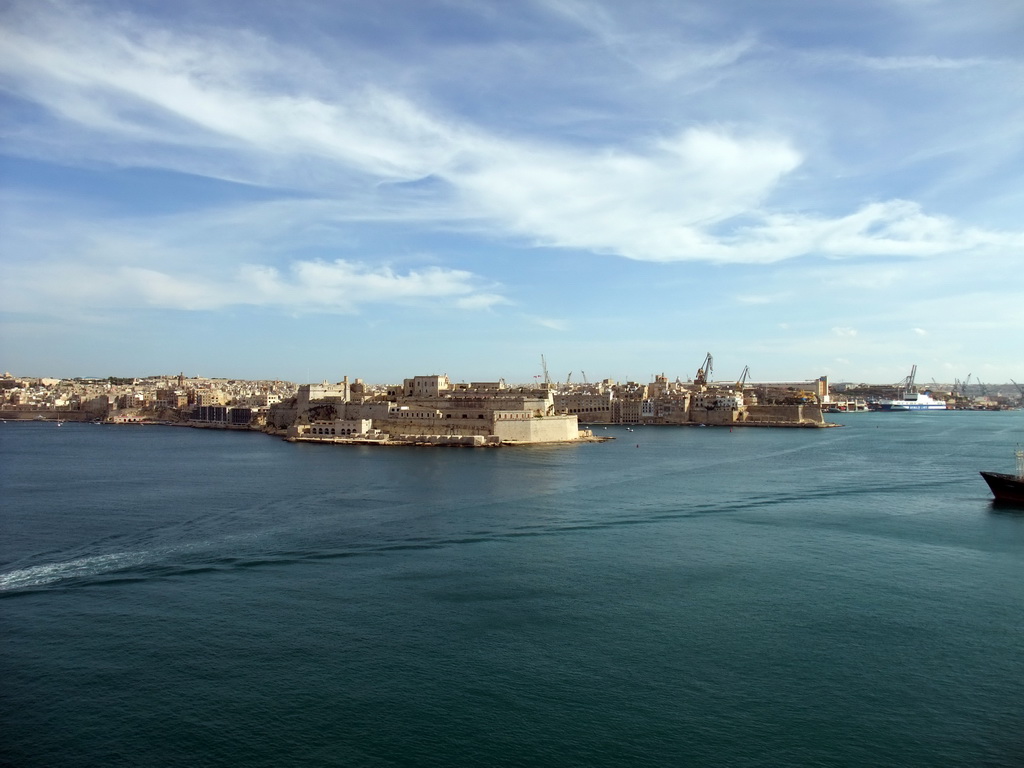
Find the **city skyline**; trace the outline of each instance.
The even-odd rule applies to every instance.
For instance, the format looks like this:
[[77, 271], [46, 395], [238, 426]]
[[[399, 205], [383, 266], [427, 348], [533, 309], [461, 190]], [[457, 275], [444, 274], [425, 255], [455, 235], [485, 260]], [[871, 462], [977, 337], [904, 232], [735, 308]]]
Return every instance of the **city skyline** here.
[[[184, 378], [185, 388], [216, 383], [247, 384], [276, 384], [297, 387], [305, 385], [340, 384], [346, 381], [358, 382], [375, 389], [397, 386], [418, 376], [445, 376], [456, 386], [498, 384], [510, 388], [541, 388], [544, 374], [535, 374], [530, 379], [510, 380], [498, 373], [471, 380], [457, 373], [411, 374], [392, 380], [368, 380], [358, 374], [347, 373], [318, 381], [306, 381], [282, 379], [249, 379], [237, 376], [179, 372], [148, 373], [121, 377], [102, 375], [51, 376], [35, 373], [21, 374], [2, 370], [0, 379], [24, 382], [43, 382], [43, 388], [65, 382], [86, 386], [105, 385], [130, 387]], [[963, 380], [941, 381], [916, 375], [911, 389], [923, 392], [938, 388], [967, 394], [1024, 396], [1023, 384], [1015, 381], [983, 380], [973, 374]], [[687, 385], [695, 385], [694, 376], [667, 377], [657, 373], [635, 379], [615, 379], [598, 373], [590, 374], [584, 369], [561, 377], [550, 374], [548, 384], [554, 388], [567, 390], [601, 386], [656, 385], [660, 380]], [[735, 388], [741, 378], [745, 387], [779, 384], [794, 385], [800, 384], [815, 385], [822, 377], [800, 378], [793, 377], [770, 380], [751, 377], [748, 370], [739, 376], [731, 376], [731, 371], [720, 373], [716, 367], [712, 376], [705, 383], [712, 388]], [[824, 376], [829, 386], [878, 388], [898, 391], [907, 387], [908, 376], [897, 381], [833, 380]]]
[[645, 380], [656, 373], [686, 380], [711, 351], [717, 379], [738, 378], [745, 365], [755, 380], [900, 381], [916, 363], [919, 381], [1021, 381], [1023, 211], [1024, 55], [1024, 8], [993, 0], [966, 6], [944, 0], [892, 0], [826, 8], [812, 0], [638, 3], [537, 0], [510, 5], [468, 1], [240, 3], [15, 0], [0, 11], [3, 124], [0, 213], [0, 367], [22, 376], [116, 376], [180, 370], [190, 375], [313, 382], [353, 375], [375, 383], [435, 372], [477, 380], [532, 381], [545, 355], [551, 378]]

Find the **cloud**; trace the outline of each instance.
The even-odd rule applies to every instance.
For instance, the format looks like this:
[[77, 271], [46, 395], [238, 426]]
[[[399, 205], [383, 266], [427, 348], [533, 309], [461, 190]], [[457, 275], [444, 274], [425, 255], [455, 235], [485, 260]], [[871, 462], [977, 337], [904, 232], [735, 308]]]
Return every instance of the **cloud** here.
[[[1, 65], [16, 94], [42, 105], [65, 125], [86, 132], [77, 140], [88, 141], [96, 133], [122, 141], [150, 143], [164, 150], [215, 149], [234, 155], [258, 152], [269, 165], [288, 157], [323, 158], [379, 180], [409, 180], [424, 177], [458, 151], [459, 137], [400, 95], [369, 85], [349, 88], [330, 99], [312, 93], [295, 70], [306, 63], [300, 54], [271, 46], [244, 33], [213, 32], [202, 38], [149, 30], [127, 15], [111, 23], [94, 18], [83, 10], [67, 8], [43, 30], [44, 14], [24, 31], [8, 30]], [[110, 152], [101, 142], [99, 152]]]
[[[671, 30], [653, 29], [643, 17], [643, 8], [631, 7], [623, 13], [624, 6], [613, 4], [607, 6], [575, 0], [545, 0], [543, 4], [553, 15], [564, 18], [590, 35], [610, 54], [646, 77], [658, 81], [675, 82], [684, 77], [697, 76], [708, 79], [720, 70], [726, 70], [756, 48], [756, 40], [749, 34], [734, 34], [721, 43], [713, 44], [693, 36], [680, 37], [678, 28]], [[679, 4], [673, 4], [672, 11], [686, 16], [688, 12]]]
[[508, 299], [498, 294], [492, 293], [478, 293], [476, 294], [456, 299], [455, 306], [460, 309], [473, 311], [484, 310], [488, 310], [501, 305], [507, 305], [513, 303]]
[[365, 306], [376, 304], [408, 304], [451, 307], [462, 310], [477, 310], [508, 302], [506, 298], [481, 288], [482, 280], [468, 271], [434, 267], [398, 272], [388, 267], [337, 259], [332, 261], [295, 261], [285, 271], [266, 265], [245, 264], [226, 274], [204, 271], [173, 272], [167, 268], [160, 269], [122, 265], [101, 273], [74, 263], [60, 262], [45, 265], [47, 280], [39, 281], [30, 266], [6, 269], [4, 304], [7, 311], [31, 311], [36, 305], [58, 302], [64, 312], [115, 306], [119, 308], [154, 308], [188, 311], [210, 311], [242, 306], [272, 308], [298, 313], [355, 313]]
[[789, 298], [789, 294], [785, 293], [774, 293], [772, 294], [750, 294], [738, 295], [734, 297], [737, 302], [741, 304], [752, 305], [765, 305], [776, 304], [785, 301]]
[[885, 71], [936, 71], [963, 70], [994, 66], [998, 63], [990, 59], [975, 57], [960, 58], [935, 56], [875, 56], [845, 51], [832, 51], [814, 51], [806, 56], [816, 63], [837, 66], [845, 66], [858, 69]]
[[[674, 117], [643, 135], [630, 134], [601, 143], [539, 138], [528, 130], [489, 128], [387, 84], [345, 73], [345, 61], [333, 65], [321, 54], [301, 52], [250, 32], [211, 27], [184, 31], [152, 28], [131, 13], [104, 18], [72, 3], [22, 3], [8, 28], [1, 66], [11, 93], [50, 112], [52, 119], [37, 130], [11, 134], [10, 150], [45, 155], [56, 147], [77, 157], [154, 166], [315, 194], [349, 220], [427, 223], [545, 247], [615, 255], [639, 261], [765, 264], [803, 256], [920, 258], [1021, 247], [1024, 233], [973, 228], [928, 212], [916, 201], [893, 199], [858, 204], [852, 212], [821, 213], [784, 205], [783, 192], [807, 163], [807, 150], [774, 131]], [[609, 10], [561, 0], [545, 7], [589, 32], [617, 55], [663, 73], [728, 68], [755, 46], [746, 36], [704, 49], [686, 45], [685, 63], [667, 64], [657, 43], [645, 50], [641, 40], [660, 40], [656, 32], [638, 38]], [[871, 58], [855, 54], [831, 54], [836, 60], [881, 68], [976, 66], [976, 62], [928, 57]]]
[[340, 257], [320, 256], [356, 249], [332, 201], [284, 201], [235, 206], [166, 216], [150, 216], [124, 220], [66, 208], [60, 199], [15, 200], [8, 196], [4, 206], [10, 220], [0, 252], [0, 304], [9, 312], [53, 311], [68, 314], [89, 310], [156, 308], [190, 311], [214, 311], [241, 306], [260, 307], [292, 313], [355, 313], [370, 305], [426, 305], [462, 311], [477, 311], [509, 303], [501, 286], [473, 272], [430, 263], [439, 259], [428, 253], [401, 257], [402, 270], [387, 256]]
[[851, 338], [857, 336], [858, 333], [856, 329], [845, 327], [832, 327], [832, 333], [837, 336], [847, 338]]
[[800, 214], [768, 213], [756, 224], [742, 227], [722, 242], [732, 262], [768, 263], [803, 255], [815, 255], [835, 258], [854, 257], [926, 257], [969, 252], [1019, 248], [1024, 245], [1024, 233], [986, 230], [961, 225], [947, 217], [925, 214], [918, 203], [902, 200], [867, 204], [853, 213], [834, 218], [823, 218]]
[[[215, 176], [336, 187], [338, 177], [363, 178], [362, 189], [375, 189], [378, 204], [399, 195], [410, 218], [417, 218], [419, 200], [400, 184], [436, 178], [435, 195], [459, 203], [448, 208], [456, 218], [467, 215], [500, 225], [509, 234], [523, 236], [543, 246], [586, 249], [655, 261], [705, 258], [714, 245], [702, 228], [755, 207], [780, 179], [800, 163], [800, 155], [780, 139], [736, 137], [721, 129], [697, 128], [648, 140], [634, 152], [610, 146], [588, 150], [494, 136], [469, 123], [433, 116], [404, 96], [371, 84], [324, 89], [326, 95], [275, 90], [270, 70], [283, 66], [287, 83], [295, 56], [286, 51], [268, 51], [244, 35], [221, 32], [193, 39], [136, 29], [128, 16], [110, 27], [84, 14], [70, 13], [47, 31], [12, 33], [6, 69], [23, 98], [36, 101], [60, 119], [65, 128], [86, 131], [79, 138], [66, 132], [61, 139], [81, 142], [83, 152], [96, 151], [113, 160], [111, 148], [93, 141], [95, 132], [150, 147], [151, 161], [200, 173], [211, 161], [182, 155], [215, 149], [229, 159]], [[305, 171], [314, 160], [320, 166], [312, 176]], [[255, 157], [249, 169], [239, 156]]]
[[449, 177], [466, 201], [472, 201], [489, 218], [540, 245], [611, 253], [638, 260], [662, 261], [743, 259], [740, 254], [714, 241], [707, 228], [749, 211], [767, 196], [781, 177], [799, 165], [801, 156], [783, 141], [763, 138], [739, 138], [713, 129], [690, 129], [680, 134], [655, 141], [634, 152], [608, 149], [596, 153], [540, 146], [507, 145], [470, 168], [453, 172]]
[[[0, 248], [0, 304], [8, 311], [31, 312], [41, 307], [67, 314], [88, 309], [162, 308], [189, 311], [214, 311], [239, 306], [262, 307], [292, 313], [334, 312], [355, 313], [370, 305], [424, 305], [463, 311], [479, 311], [510, 303], [502, 286], [471, 271], [435, 263], [445, 260], [430, 252], [395, 255], [367, 250], [350, 232], [336, 201], [298, 200], [238, 205], [170, 215], [123, 219], [66, 206], [65, 200], [35, 197], [23, 199], [8, 195], [0, 204], [9, 219]], [[358, 250], [361, 255], [338, 254]]]
[[560, 331], [566, 331], [568, 328], [568, 324], [563, 320], [545, 317], [532, 316], [528, 318], [532, 323], [551, 330]]

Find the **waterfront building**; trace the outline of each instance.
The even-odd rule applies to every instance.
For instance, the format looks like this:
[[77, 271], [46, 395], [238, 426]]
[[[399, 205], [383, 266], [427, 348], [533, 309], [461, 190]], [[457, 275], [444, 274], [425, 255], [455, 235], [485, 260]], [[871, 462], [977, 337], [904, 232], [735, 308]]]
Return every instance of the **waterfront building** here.
[[584, 423], [612, 423], [612, 407], [613, 393], [609, 391], [597, 391], [597, 387], [588, 387], [584, 388], [564, 390], [554, 393], [554, 404], [556, 411], [577, 415], [580, 421]]
[[[357, 398], [348, 386], [333, 385], [302, 386], [296, 400], [294, 417], [286, 431], [290, 437], [301, 439], [324, 439], [346, 437], [360, 437], [377, 440], [381, 437], [408, 442], [476, 444], [559, 442], [580, 439], [577, 415], [557, 412], [551, 388], [514, 388], [497, 381], [454, 386], [445, 374], [406, 378], [401, 387], [388, 387], [384, 395], [373, 397], [360, 394]], [[278, 426], [281, 420], [272, 414], [269, 422]]]
[[751, 386], [735, 382], [717, 383], [704, 380], [684, 383], [678, 380], [671, 381], [662, 373], [649, 386], [631, 382], [620, 384], [607, 380], [600, 385], [564, 385], [555, 394], [554, 402], [558, 411], [577, 415], [583, 423], [642, 424], [694, 424], [717, 425], [746, 424], [795, 425], [824, 425], [820, 406], [828, 390], [827, 377], [765, 390], [776, 396], [765, 398], [765, 404], [761, 404]]

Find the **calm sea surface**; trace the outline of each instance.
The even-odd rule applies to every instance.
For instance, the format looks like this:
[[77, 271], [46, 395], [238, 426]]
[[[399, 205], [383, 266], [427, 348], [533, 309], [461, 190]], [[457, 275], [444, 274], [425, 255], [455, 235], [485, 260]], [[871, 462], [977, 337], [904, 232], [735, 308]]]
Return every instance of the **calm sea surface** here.
[[995, 507], [977, 470], [1012, 471], [1014, 444], [1024, 442], [1024, 412], [843, 415], [846, 428], [825, 430], [611, 427], [612, 443], [490, 450], [298, 446], [262, 435], [172, 428], [0, 423], [0, 763], [19, 766], [1019, 766], [1024, 763], [1024, 511]]

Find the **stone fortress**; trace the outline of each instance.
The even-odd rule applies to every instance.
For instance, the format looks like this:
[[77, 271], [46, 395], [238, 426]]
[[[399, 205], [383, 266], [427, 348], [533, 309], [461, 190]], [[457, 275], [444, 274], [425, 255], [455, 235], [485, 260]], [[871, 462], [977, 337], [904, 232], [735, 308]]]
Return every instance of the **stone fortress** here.
[[489, 445], [562, 442], [593, 438], [588, 430], [580, 431], [577, 415], [556, 411], [554, 391], [550, 388], [509, 387], [502, 381], [453, 385], [447, 375], [427, 375], [405, 379], [401, 386], [388, 387], [384, 393], [371, 391], [361, 380], [349, 381], [348, 377], [336, 384], [301, 385], [294, 401], [273, 406], [268, 415], [268, 428], [282, 430], [290, 440], [330, 442], [394, 442], [413, 444], [485, 446]]

